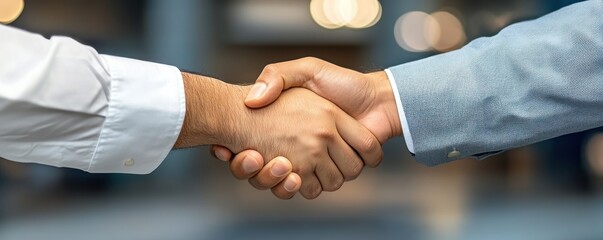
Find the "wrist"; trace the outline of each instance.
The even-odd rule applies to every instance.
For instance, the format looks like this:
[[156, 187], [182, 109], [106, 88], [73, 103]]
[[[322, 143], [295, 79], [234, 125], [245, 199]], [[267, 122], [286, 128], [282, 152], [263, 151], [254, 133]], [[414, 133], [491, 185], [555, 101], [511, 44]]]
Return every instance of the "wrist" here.
[[252, 123], [250, 122], [249, 113], [250, 109], [245, 106], [244, 101], [251, 87], [230, 84], [221, 82], [222, 86], [222, 97], [223, 105], [215, 105], [216, 111], [214, 126], [214, 130], [210, 130], [216, 140], [213, 144], [224, 146], [235, 152], [239, 152], [245, 149], [244, 144], [249, 137]]
[[244, 94], [242, 87], [228, 84], [213, 78], [187, 73], [182, 73], [184, 84], [186, 100], [186, 113], [181, 132], [175, 146], [176, 148], [189, 147], [212, 144], [217, 144], [228, 147], [232, 146], [239, 124], [241, 113], [244, 108], [243, 104]]
[[396, 100], [394, 91], [397, 91], [397, 89], [393, 89], [392, 85], [385, 71], [380, 71], [367, 74], [372, 80], [371, 82], [375, 83], [376, 99], [376, 104], [384, 113], [391, 130], [391, 133], [389, 134], [389, 138], [402, 135], [402, 129]]

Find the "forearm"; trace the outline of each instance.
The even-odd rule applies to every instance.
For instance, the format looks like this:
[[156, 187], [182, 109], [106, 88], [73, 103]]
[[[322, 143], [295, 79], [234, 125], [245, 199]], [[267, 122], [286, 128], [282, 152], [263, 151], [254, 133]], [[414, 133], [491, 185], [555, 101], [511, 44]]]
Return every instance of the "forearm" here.
[[187, 73], [182, 73], [186, 98], [186, 114], [182, 129], [174, 147], [179, 148], [190, 147], [202, 145], [217, 144], [227, 146], [231, 145], [236, 136], [236, 127], [241, 119], [241, 111], [243, 108], [243, 87], [225, 83], [219, 80], [204, 76]]

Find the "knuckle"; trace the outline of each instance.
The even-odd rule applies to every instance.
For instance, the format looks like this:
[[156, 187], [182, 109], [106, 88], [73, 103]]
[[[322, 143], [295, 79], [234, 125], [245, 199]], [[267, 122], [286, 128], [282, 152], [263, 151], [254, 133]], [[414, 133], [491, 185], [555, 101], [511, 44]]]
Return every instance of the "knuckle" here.
[[305, 58], [305, 62], [310, 65], [317, 67], [320, 67], [325, 65], [326, 61], [323, 60], [319, 58], [310, 56]]
[[302, 195], [307, 199], [315, 199], [321, 194], [322, 190], [323, 189], [318, 188], [314, 188], [316, 189], [313, 189], [305, 191], [305, 195], [303, 192]]
[[[318, 159], [323, 157], [325, 154], [326, 147], [323, 141], [312, 141], [308, 143], [307, 144], [306, 151], [309, 156], [314, 159]], [[314, 160], [308, 159], [307, 162], [315, 162]]]
[[309, 64], [315, 64], [320, 63], [321, 60], [315, 57], [309, 56], [305, 57], [300, 60], [303, 62], [305, 62]]
[[377, 153], [377, 154], [374, 158], [368, 159], [364, 159], [366, 166], [373, 168], [378, 166], [381, 162], [383, 153], [382, 150], [378, 150]]
[[344, 176], [346, 182], [347, 181], [352, 181], [356, 179], [357, 179], [358, 175], [353, 175], [355, 176], [350, 175], [348, 176]]
[[364, 165], [361, 161], [359, 162], [354, 161], [356, 162], [352, 164], [352, 166], [349, 171], [344, 177], [347, 180], [345, 181], [350, 181], [356, 179], [361, 173], [363, 169]]
[[379, 144], [374, 137], [375, 136], [367, 136], [369, 137], [365, 137], [361, 144], [360, 148], [359, 150], [363, 152], [374, 152], [378, 150], [379, 148]]
[[320, 128], [316, 130], [316, 135], [321, 139], [328, 139], [326, 140], [334, 139], [336, 135], [332, 128]]
[[322, 190], [320, 183], [316, 182], [316, 184], [310, 184], [302, 187], [302, 188], [300, 191], [300, 192], [304, 198], [309, 199], [314, 199], [318, 197], [321, 194]]
[[327, 113], [331, 116], [335, 115], [335, 112], [336, 114], [338, 109], [334, 104], [328, 103], [326, 104], [322, 104], [321, 106], [323, 111]]
[[383, 152], [379, 150], [377, 158], [372, 161], [370, 161], [366, 164], [368, 165], [366, 166], [373, 167], [373, 168], [379, 166], [382, 161], [383, 156]]
[[336, 191], [341, 188], [344, 183], [344, 181], [343, 177], [339, 177], [333, 180], [327, 184], [328, 185], [322, 188], [326, 191]]
[[264, 67], [263, 72], [263, 73], [267, 74], [271, 73], [275, 73], [278, 72], [278, 68], [276, 64], [272, 63], [274, 64], [269, 64]]
[[322, 149], [318, 147], [313, 147], [315, 148], [311, 148], [309, 152], [310, 156], [314, 159], [318, 159], [322, 157], [323, 155], [323, 151]]
[[307, 161], [308, 163], [301, 164], [298, 164], [298, 166], [294, 166], [292, 172], [297, 174], [300, 175], [309, 175], [313, 174], [314, 170], [314, 165], [311, 163], [309, 163], [311, 160]]

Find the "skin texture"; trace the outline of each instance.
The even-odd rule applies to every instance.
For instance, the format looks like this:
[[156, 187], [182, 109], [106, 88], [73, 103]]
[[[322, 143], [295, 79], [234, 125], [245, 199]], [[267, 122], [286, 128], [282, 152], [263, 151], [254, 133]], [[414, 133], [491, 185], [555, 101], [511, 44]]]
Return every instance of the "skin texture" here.
[[[365, 162], [378, 162], [382, 154], [378, 141], [372, 133], [334, 104], [306, 89], [292, 89], [283, 93], [280, 98], [268, 106], [256, 109], [247, 108], [243, 102], [251, 87], [237, 86], [221, 82], [217, 80], [196, 75], [183, 74], [187, 106], [187, 111], [182, 130], [175, 147], [186, 147], [210, 144], [218, 144], [236, 152], [253, 149], [262, 157], [272, 159], [267, 168], [259, 169], [263, 164], [257, 161], [243, 161], [247, 156], [242, 156], [242, 164], [231, 164], [231, 171], [259, 171], [260, 176], [273, 176], [273, 178], [286, 178], [302, 182], [301, 187], [294, 186], [288, 189], [299, 192], [307, 199], [316, 198], [323, 191], [334, 191], [341, 187], [344, 181], [355, 178], [360, 174]], [[286, 183], [275, 182], [269, 178], [262, 178], [250, 181], [256, 188], [265, 189], [277, 186], [285, 189]], [[289, 176], [292, 170], [298, 175]]]
[[[296, 60], [268, 65], [258, 78], [254, 87], [244, 102], [249, 108], [258, 108], [266, 106], [278, 99], [282, 91], [290, 88], [299, 87], [308, 89], [334, 103], [369, 129], [377, 138], [381, 144], [391, 138], [402, 134], [396, 103], [390, 83], [384, 71], [366, 74], [343, 68], [316, 58], [305, 58]], [[236, 167], [231, 169], [234, 175], [241, 179], [248, 178], [254, 187], [261, 189], [272, 186], [272, 191], [278, 198], [289, 198], [294, 195], [296, 191], [289, 191], [283, 187], [287, 185], [291, 189], [300, 183], [294, 175], [295, 171], [289, 175], [281, 177], [267, 176], [261, 173], [277, 164], [269, 164], [259, 171], [246, 171]], [[212, 151], [223, 161], [230, 161], [231, 166], [243, 165], [247, 161], [254, 161], [260, 164], [266, 159], [271, 158], [249, 150], [242, 152], [233, 157], [233, 153], [226, 148], [219, 146], [213, 146]], [[368, 166], [373, 167], [378, 166], [378, 162], [364, 162]]]

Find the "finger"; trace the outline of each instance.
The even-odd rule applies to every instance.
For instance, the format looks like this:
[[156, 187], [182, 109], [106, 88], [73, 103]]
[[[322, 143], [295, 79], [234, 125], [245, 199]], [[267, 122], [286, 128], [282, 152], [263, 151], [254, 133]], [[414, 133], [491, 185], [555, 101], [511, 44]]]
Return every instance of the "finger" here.
[[290, 173], [285, 180], [281, 182], [275, 186], [271, 189], [272, 193], [277, 197], [281, 199], [291, 199], [299, 190], [302, 184], [302, 182], [300, 176], [295, 173]]
[[364, 166], [364, 162], [358, 155], [341, 137], [342, 136], [337, 136], [332, 144], [330, 144], [328, 151], [334, 163], [337, 167], [342, 175], [345, 181], [350, 181], [356, 178], [361, 172]]
[[342, 113], [337, 115], [337, 119], [336, 123], [337, 129], [340, 135], [349, 146], [356, 150], [367, 166], [372, 167], [378, 166], [382, 158], [382, 150], [378, 140], [376, 138], [372, 133], [357, 121], [348, 115]]
[[218, 159], [222, 161], [228, 161], [232, 159], [233, 153], [227, 148], [222, 146], [216, 145], [212, 145], [210, 151], [211, 154]]
[[303, 179], [302, 184], [299, 190], [299, 191], [304, 198], [309, 199], [314, 199], [318, 197], [321, 193], [322, 192], [322, 188], [320, 182], [317, 177], [313, 172], [309, 172], [311, 173], [306, 173], [301, 175], [302, 179]]
[[292, 171], [292, 165], [289, 160], [283, 157], [277, 157], [270, 161], [267, 165], [263, 167], [257, 175], [249, 179], [249, 183], [257, 189], [263, 190], [271, 188], [275, 186], [284, 180]]
[[230, 169], [232, 173], [236, 178], [241, 179], [248, 179], [256, 175], [260, 169], [260, 167], [264, 165], [264, 161], [262, 156], [257, 152], [253, 150], [245, 150], [236, 155], [230, 163]]
[[282, 91], [292, 87], [302, 86], [307, 82], [313, 80], [316, 75], [321, 69], [325, 62], [319, 59], [313, 58], [304, 58], [296, 60], [267, 65], [262, 72], [246, 98], [245, 103], [248, 107], [255, 108], [263, 107], [273, 102], [278, 98]]
[[342, 186], [344, 182], [344, 178], [342, 174], [335, 164], [329, 159], [322, 162], [316, 167], [315, 174], [320, 182], [323, 191], [336, 191]]

